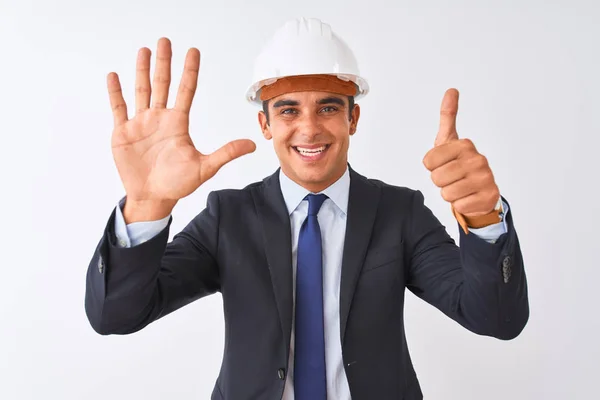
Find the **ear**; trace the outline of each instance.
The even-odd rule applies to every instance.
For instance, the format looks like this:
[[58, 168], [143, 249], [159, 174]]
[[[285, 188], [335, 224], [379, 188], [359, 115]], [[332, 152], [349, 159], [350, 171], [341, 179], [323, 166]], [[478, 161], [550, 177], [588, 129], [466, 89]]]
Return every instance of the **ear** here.
[[272, 136], [270, 131], [270, 127], [267, 121], [267, 117], [264, 112], [262, 110], [258, 112], [258, 121], [262, 132], [264, 137], [268, 140], [272, 139]]
[[352, 135], [356, 132], [359, 118], [360, 118], [360, 106], [357, 104], [355, 104], [351, 114], [350, 127], [350, 135]]

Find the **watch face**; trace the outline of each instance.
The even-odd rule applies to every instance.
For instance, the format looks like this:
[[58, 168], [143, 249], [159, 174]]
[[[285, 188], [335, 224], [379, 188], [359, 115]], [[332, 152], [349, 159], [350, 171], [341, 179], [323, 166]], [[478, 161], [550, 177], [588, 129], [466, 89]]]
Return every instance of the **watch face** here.
[[500, 211], [500, 213], [503, 213], [502, 199], [500, 197], [495, 207], [495, 211], [496, 210]]
[[505, 217], [505, 211], [503, 205], [502, 199], [500, 198], [498, 202], [498, 207], [497, 205], [499, 212], [499, 217], [501, 221], [503, 221]]

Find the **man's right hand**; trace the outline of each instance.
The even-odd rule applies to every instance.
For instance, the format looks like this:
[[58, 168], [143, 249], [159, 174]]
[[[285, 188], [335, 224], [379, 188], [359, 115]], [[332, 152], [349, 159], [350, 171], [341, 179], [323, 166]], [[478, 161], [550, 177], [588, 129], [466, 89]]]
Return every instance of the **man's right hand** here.
[[168, 110], [167, 104], [171, 75], [171, 44], [168, 38], [161, 38], [158, 43], [155, 71], [151, 88], [150, 79], [150, 63], [151, 51], [147, 48], [139, 49], [136, 69], [135, 116], [129, 119], [118, 75], [113, 72], [108, 74], [107, 83], [114, 120], [114, 128], [111, 141], [113, 156], [127, 195], [124, 214], [127, 223], [164, 218], [169, 214], [179, 199], [183, 198], [194, 192], [200, 185], [215, 175], [223, 165], [256, 149], [256, 144], [247, 138], [230, 142], [208, 155], [202, 154], [195, 148], [189, 133], [189, 113], [197, 85], [200, 60], [200, 52], [194, 48], [189, 49], [185, 60], [184, 69], [174, 107]]

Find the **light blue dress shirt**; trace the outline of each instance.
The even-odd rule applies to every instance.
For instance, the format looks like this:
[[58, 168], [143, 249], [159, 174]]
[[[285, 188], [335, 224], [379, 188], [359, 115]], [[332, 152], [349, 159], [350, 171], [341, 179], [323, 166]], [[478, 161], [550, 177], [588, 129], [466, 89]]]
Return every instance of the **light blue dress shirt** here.
[[[159, 220], [151, 221], [137, 222], [126, 225], [122, 213], [122, 209], [127, 197], [123, 197], [118, 203], [116, 208], [115, 229], [119, 247], [132, 247], [145, 242], [152, 238], [162, 231], [167, 225], [171, 215]], [[501, 222], [481, 228], [469, 228], [469, 231], [475, 234], [479, 237], [491, 243], [495, 243], [497, 238], [508, 231], [506, 217]], [[509, 211], [509, 207], [507, 203], [502, 201], [505, 216]], [[286, 177], [284, 173], [280, 173], [280, 177]]]
[[[350, 392], [343, 364], [341, 340], [340, 336], [339, 299], [343, 250], [346, 227], [350, 181], [348, 168], [340, 179], [321, 192], [329, 197], [323, 204], [318, 215], [323, 241], [323, 295], [327, 388], [327, 397], [333, 399], [350, 400]], [[310, 192], [290, 179], [280, 171], [280, 181], [281, 189], [290, 218], [292, 234], [293, 286], [293, 299], [295, 299], [296, 261], [300, 228], [308, 213], [308, 201], [303, 199]], [[170, 216], [157, 221], [139, 222], [126, 225], [121, 210], [126, 198], [122, 198], [117, 207], [115, 223], [115, 233], [121, 247], [131, 247], [149, 240], [165, 228]], [[294, 346], [294, 318], [292, 318], [292, 325], [289, 361], [283, 400], [294, 400], [293, 386]], [[495, 242], [499, 236], [507, 231], [505, 218], [502, 222], [479, 229], [470, 229], [471, 232], [491, 243]], [[505, 213], [508, 212], [508, 205], [503, 202]]]

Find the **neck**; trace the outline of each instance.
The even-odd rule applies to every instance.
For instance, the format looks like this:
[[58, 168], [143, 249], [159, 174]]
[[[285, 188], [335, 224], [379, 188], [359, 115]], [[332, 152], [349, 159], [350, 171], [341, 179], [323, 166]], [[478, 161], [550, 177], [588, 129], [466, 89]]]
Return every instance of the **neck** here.
[[286, 172], [285, 168], [282, 167], [282, 172], [291, 180], [300, 186], [313, 193], [321, 192], [329, 187], [339, 180], [344, 174], [348, 168], [347, 163], [343, 163], [336, 171], [335, 174], [328, 179], [324, 181], [314, 182], [307, 182], [298, 180], [295, 176], [295, 174], [290, 174]]

